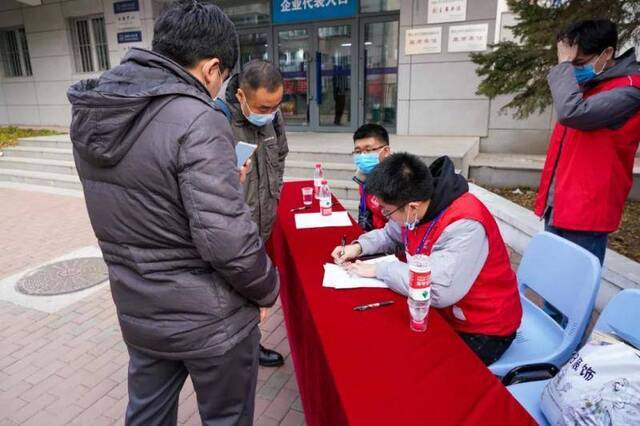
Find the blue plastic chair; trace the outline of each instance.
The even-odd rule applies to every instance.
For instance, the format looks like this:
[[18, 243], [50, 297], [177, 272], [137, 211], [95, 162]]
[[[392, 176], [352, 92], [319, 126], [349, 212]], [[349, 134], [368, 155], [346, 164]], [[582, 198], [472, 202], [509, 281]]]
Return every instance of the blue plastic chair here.
[[[640, 344], [640, 289], [625, 289], [612, 298], [601, 314], [594, 328], [604, 332], [613, 332], [634, 345]], [[548, 421], [544, 416], [540, 408], [541, 394], [549, 380], [536, 381], [516, 384], [506, 387], [540, 425], [549, 425]]]
[[[578, 346], [590, 319], [600, 282], [601, 267], [597, 258], [586, 250], [567, 240], [547, 232], [542, 232], [533, 237], [523, 256], [517, 274], [520, 289], [523, 312], [522, 322], [514, 342], [500, 359], [488, 367], [494, 374], [501, 377], [514, 368], [528, 364], [549, 363], [559, 367], [565, 363]], [[567, 317], [567, 324], [564, 329], [539, 307], [524, 296], [525, 288], [530, 288]]]

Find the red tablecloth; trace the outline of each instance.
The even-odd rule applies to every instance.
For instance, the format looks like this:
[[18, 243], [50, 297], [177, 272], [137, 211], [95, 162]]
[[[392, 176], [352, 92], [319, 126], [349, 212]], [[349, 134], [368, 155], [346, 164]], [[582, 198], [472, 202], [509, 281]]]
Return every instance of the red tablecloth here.
[[[349, 242], [359, 235], [360, 231], [355, 222], [351, 228], [330, 228], [297, 230], [290, 208], [301, 206], [301, 187], [312, 186], [311, 182], [289, 182], [284, 185], [276, 223], [268, 245], [270, 254], [280, 273], [282, 305], [297, 378], [307, 423], [311, 425], [333, 426], [344, 425], [524, 425], [536, 423], [461, 340], [435, 310], [430, 311], [428, 331], [424, 334], [410, 331], [408, 323], [409, 317], [406, 299], [388, 290], [380, 289], [336, 290], [322, 287], [323, 264], [331, 261], [330, 253], [346, 233]], [[394, 299], [395, 305], [362, 312], [352, 311], [355, 305]], [[334, 210], [345, 210], [340, 206], [334, 206]], [[315, 203], [312, 211], [319, 211]]]

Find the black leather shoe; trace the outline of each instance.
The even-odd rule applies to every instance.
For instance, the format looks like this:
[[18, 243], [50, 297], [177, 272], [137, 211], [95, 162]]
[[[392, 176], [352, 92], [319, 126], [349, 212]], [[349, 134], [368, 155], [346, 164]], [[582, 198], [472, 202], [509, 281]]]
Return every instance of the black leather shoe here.
[[283, 356], [279, 353], [273, 350], [267, 349], [260, 344], [259, 351], [259, 365], [263, 367], [278, 367], [284, 365], [284, 360]]

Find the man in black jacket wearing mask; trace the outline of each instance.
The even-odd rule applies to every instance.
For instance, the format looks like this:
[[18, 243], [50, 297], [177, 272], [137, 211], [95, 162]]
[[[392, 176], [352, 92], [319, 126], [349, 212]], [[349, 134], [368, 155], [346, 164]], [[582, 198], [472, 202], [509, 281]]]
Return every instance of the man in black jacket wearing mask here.
[[125, 420], [128, 425], [177, 424], [178, 395], [188, 374], [193, 381], [203, 424], [252, 424], [258, 363], [260, 309], [273, 305], [278, 295], [278, 279], [244, 199], [236, 162], [233, 134], [225, 115], [214, 107], [212, 101], [237, 60], [237, 34], [231, 21], [215, 5], [199, 0], [190, 0], [171, 3], [155, 23], [152, 51], [132, 49], [120, 64], [97, 79], [78, 82], [67, 93], [74, 109], [71, 130], [75, 161], [83, 186], [90, 219], [109, 270], [111, 288], [122, 332], [130, 357], [128, 383], [130, 397]]

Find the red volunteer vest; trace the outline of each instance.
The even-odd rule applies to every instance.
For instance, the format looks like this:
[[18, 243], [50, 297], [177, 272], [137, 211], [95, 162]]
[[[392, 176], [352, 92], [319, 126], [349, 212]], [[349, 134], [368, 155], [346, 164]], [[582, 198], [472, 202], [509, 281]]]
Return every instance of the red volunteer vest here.
[[[553, 226], [569, 230], [603, 232], [614, 232], [619, 226], [625, 202], [633, 183], [633, 169], [635, 156], [640, 139], [640, 111], [634, 115], [621, 127], [617, 129], [604, 128], [591, 131], [583, 131], [570, 128], [558, 123], [552, 134], [536, 201], [535, 213], [539, 216], [544, 215], [554, 170], [556, 163], [552, 217]], [[604, 81], [584, 94], [586, 98], [605, 91], [627, 86], [640, 87], [640, 76], [625, 76]]]
[[[472, 193], [465, 193], [451, 204], [433, 226], [422, 250], [422, 254], [431, 254], [433, 246], [447, 226], [459, 220], [467, 219], [476, 221], [482, 224], [487, 235], [489, 248], [488, 257], [476, 280], [467, 294], [455, 305], [439, 310], [456, 331], [468, 333], [501, 336], [509, 336], [518, 329], [522, 316], [522, 311], [516, 277], [512, 269], [506, 248], [494, 218], [485, 206]], [[409, 254], [414, 255], [420, 243], [432, 222], [419, 225], [414, 231], [408, 231], [407, 240]]]
[[[375, 196], [368, 193], [366, 193], [364, 199], [365, 204], [364, 206], [371, 214], [372, 223], [373, 229], [380, 229], [385, 227], [387, 220], [382, 213], [381, 208]], [[363, 194], [363, 185], [359, 185], [359, 191], [361, 199]]]

